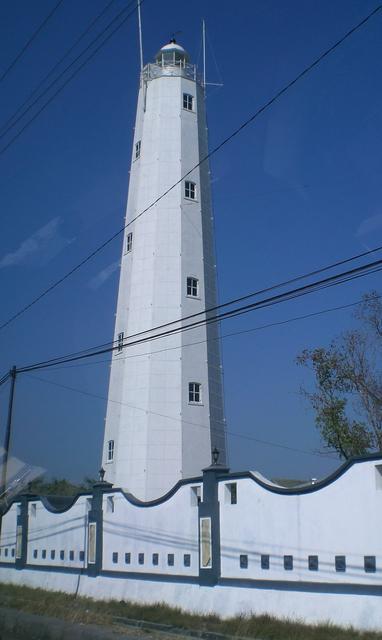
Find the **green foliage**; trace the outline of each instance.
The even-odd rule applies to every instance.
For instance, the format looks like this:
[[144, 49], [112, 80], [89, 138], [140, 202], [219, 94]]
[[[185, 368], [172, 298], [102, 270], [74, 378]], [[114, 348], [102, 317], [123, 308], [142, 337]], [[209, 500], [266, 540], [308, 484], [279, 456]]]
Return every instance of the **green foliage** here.
[[[130, 637], [126, 626], [118, 625], [117, 618], [121, 618], [161, 623], [183, 629], [221, 633], [231, 637], [274, 640], [382, 640], [382, 632], [361, 632], [351, 628], [343, 629], [330, 624], [306, 625], [297, 620], [281, 620], [265, 615], [243, 615], [223, 620], [212, 614], [203, 616], [186, 612], [178, 608], [172, 608], [160, 602], [150, 605], [143, 605], [127, 601], [97, 601], [87, 598], [56, 592], [51, 592], [6, 584], [0, 586], [0, 598], [3, 607], [13, 608], [35, 614], [54, 617], [77, 623], [100, 625], [110, 627], [117, 637]], [[177, 637], [172, 634], [139, 631], [135, 628], [131, 635], [135, 637], [143, 637], [143, 632], [149, 638], [162, 638]], [[2, 629], [0, 619], [0, 634]]]
[[333, 341], [328, 348], [305, 349], [297, 358], [297, 363], [312, 369], [315, 379], [315, 391], [301, 390], [302, 394], [309, 400], [315, 412], [315, 421], [326, 447], [339, 453], [341, 457], [347, 459], [352, 456], [365, 454], [371, 450], [382, 450], [382, 376], [381, 371], [382, 349], [382, 304], [380, 296], [374, 291], [365, 296], [356, 316], [360, 325], [359, 329], [348, 331]]
[[49, 481], [43, 480], [43, 478], [37, 478], [28, 485], [28, 492], [43, 496], [48, 495], [71, 496], [83, 492], [90, 491], [96, 480], [85, 477], [82, 483], [78, 484], [73, 483], [63, 478], [59, 479], [55, 478]]

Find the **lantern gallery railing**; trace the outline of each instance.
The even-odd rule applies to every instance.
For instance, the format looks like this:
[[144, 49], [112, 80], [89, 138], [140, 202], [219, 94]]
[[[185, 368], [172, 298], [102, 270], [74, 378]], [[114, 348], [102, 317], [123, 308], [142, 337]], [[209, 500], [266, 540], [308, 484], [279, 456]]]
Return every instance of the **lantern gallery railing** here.
[[144, 81], [150, 80], [165, 76], [181, 76], [198, 82], [202, 85], [202, 79], [200, 75], [197, 71], [196, 65], [190, 64], [180, 60], [173, 63], [161, 63], [163, 64], [150, 63], [145, 66], [142, 72], [142, 77]]

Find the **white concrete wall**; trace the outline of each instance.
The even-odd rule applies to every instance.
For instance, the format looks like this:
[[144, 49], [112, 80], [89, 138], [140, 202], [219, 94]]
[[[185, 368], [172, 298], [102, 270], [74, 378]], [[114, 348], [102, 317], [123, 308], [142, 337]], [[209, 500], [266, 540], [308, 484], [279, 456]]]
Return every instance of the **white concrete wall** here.
[[[351, 625], [364, 629], [381, 629], [382, 623], [382, 458], [355, 463], [332, 481], [316, 485], [310, 493], [276, 493], [273, 485], [264, 486], [252, 476], [232, 474], [219, 479], [221, 563], [221, 576], [217, 585], [210, 587], [198, 585], [199, 559], [198, 509], [192, 488], [201, 482], [183, 484], [167, 498], [154, 504], [143, 504], [117, 490], [106, 492], [103, 498], [103, 562], [101, 574], [95, 578], [86, 575], [87, 560], [86, 553], [88, 496], [80, 496], [71, 508], [61, 513], [52, 513], [38, 500], [29, 501], [29, 526], [27, 568], [17, 571], [10, 553], [4, 558], [3, 549], [15, 547], [18, 505], [14, 503], [4, 517], [1, 537], [0, 580], [4, 582], [78, 593], [101, 599], [127, 599], [143, 603], [163, 602], [197, 613], [215, 613], [223, 617], [244, 614], [267, 614], [282, 618], [296, 618], [311, 623], [328, 621], [344, 626]], [[226, 501], [226, 483], [237, 483], [237, 505]], [[364, 556], [376, 556], [376, 571], [368, 574], [364, 568]], [[346, 572], [335, 572], [334, 555], [346, 556]], [[308, 571], [308, 555], [318, 555], [319, 571]], [[293, 555], [293, 571], [284, 570], [283, 555]], [[270, 555], [270, 570], [261, 569], [260, 554]], [[248, 556], [248, 568], [240, 567], [240, 555]], [[191, 555], [190, 567], [184, 566], [184, 554]], [[174, 554], [174, 566], [168, 565], [168, 554]], [[154, 553], [160, 557], [157, 567], [151, 560]], [[75, 561], [69, 561], [69, 550], [75, 550]], [[80, 563], [78, 552], [84, 550], [86, 559]], [[56, 551], [55, 560], [49, 558], [52, 548]], [[125, 553], [130, 553], [130, 564], [125, 563]], [[138, 563], [141, 552], [145, 555], [143, 564]], [[47, 551], [46, 560], [41, 558], [43, 548]], [[60, 550], [65, 550], [64, 561], [60, 557]], [[36, 513], [32, 515], [32, 504], [36, 504]], [[38, 549], [38, 558], [33, 557], [34, 549]]]
[[[69, 510], [62, 513], [55, 513], [48, 510], [40, 500], [29, 502], [28, 507], [28, 525], [29, 529], [28, 536], [27, 561], [29, 565], [44, 565], [54, 567], [82, 567], [86, 565], [87, 539], [87, 513], [90, 507], [90, 497], [80, 496]], [[71, 560], [71, 550], [74, 554]], [[54, 558], [51, 557], [54, 552]]]
[[[226, 503], [226, 482], [221, 482], [219, 488], [221, 527], [222, 577], [273, 580], [355, 583], [360, 584], [382, 584], [382, 488], [378, 488], [376, 462], [366, 462], [354, 465], [333, 483], [315, 492], [301, 495], [282, 495], [270, 492], [251, 479], [237, 480], [237, 504]], [[364, 573], [364, 556], [377, 556], [377, 571], [373, 573]], [[346, 555], [346, 572], [335, 572], [335, 555]], [[319, 571], [308, 570], [308, 555], [318, 555]], [[261, 569], [260, 554], [270, 554], [270, 570]], [[293, 571], [284, 570], [284, 555], [293, 555]], [[240, 569], [240, 554], [248, 554], [248, 569]]]
[[[141, 507], [131, 504], [122, 493], [105, 494], [103, 502], [104, 520], [103, 555], [103, 566], [105, 570], [175, 575], [190, 576], [197, 576], [199, 571], [198, 528], [198, 511], [197, 504], [192, 504], [191, 488], [187, 485], [180, 488], [170, 500], [151, 507]], [[190, 566], [186, 568], [184, 561], [184, 554], [190, 555]], [[174, 566], [168, 565], [168, 554], [174, 554]], [[158, 565], [153, 564], [152, 554], [158, 554]], [[125, 563], [125, 553], [130, 553], [130, 564]], [[114, 499], [114, 513], [110, 509], [110, 498]], [[144, 554], [144, 563], [139, 563], [139, 554]], [[113, 558], [114, 553], [118, 553], [118, 561], [114, 563]]]
[[0, 537], [0, 562], [15, 564], [16, 533], [17, 517], [18, 509], [18, 505], [14, 503], [2, 518], [1, 532]]

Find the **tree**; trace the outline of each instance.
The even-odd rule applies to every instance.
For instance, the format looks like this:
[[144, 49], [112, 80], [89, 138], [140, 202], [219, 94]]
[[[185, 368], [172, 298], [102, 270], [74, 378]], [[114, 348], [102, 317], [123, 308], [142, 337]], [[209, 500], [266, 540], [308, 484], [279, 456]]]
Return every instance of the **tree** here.
[[31, 493], [44, 496], [45, 495], [70, 496], [82, 492], [91, 491], [92, 487], [96, 480], [86, 477], [81, 484], [75, 484], [63, 478], [61, 479], [54, 478], [49, 481], [45, 481], [41, 478], [38, 478], [30, 483], [28, 490]]
[[310, 402], [315, 412], [315, 421], [326, 447], [339, 453], [341, 457], [347, 459], [355, 455], [362, 455], [374, 450], [382, 451], [382, 299], [376, 291], [364, 295], [361, 305], [355, 315], [358, 321], [359, 327], [348, 331], [332, 341], [328, 348], [322, 347], [304, 350], [297, 358], [298, 364], [308, 367], [313, 371], [315, 378], [315, 391], [309, 391], [304, 388], [300, 391]]

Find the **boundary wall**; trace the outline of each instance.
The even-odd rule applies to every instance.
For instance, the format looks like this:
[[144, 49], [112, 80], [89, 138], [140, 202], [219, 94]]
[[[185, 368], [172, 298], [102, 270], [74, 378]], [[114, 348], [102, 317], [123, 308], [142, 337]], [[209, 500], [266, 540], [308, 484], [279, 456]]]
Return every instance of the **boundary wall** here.
[[203, 470], [203, 476], [178, 482], [163, 498], [144, 503], [106, 482], [95, 483], [92, 493], [69, 498], [43, 498], [27, 494], [14, 501], [3, 516], [0, 539], [0, 582], [67, 592], [100, 599], [132, 600], [143, 604], [161, 602], [200, 614], [214, 613], [222, 617], [267, 614], [280, 618], [293, 618], [309, 623], [327, 622], [364, 629], [382, 629], [382, 454], [350, 460], [324, 481], [289, 489], [278, 486], [251, 472], [233, 473], [218, 464]]

